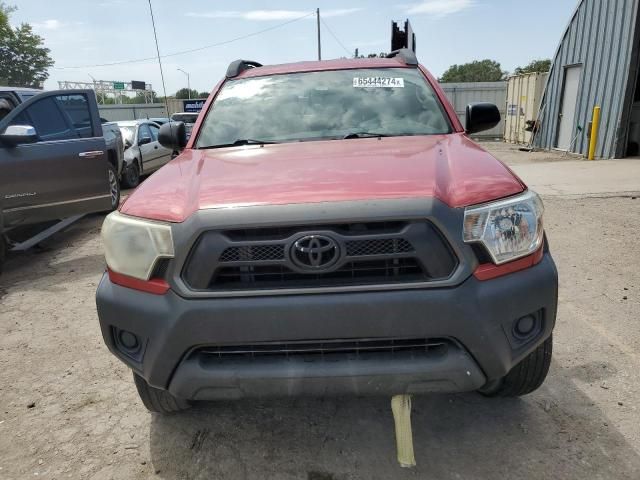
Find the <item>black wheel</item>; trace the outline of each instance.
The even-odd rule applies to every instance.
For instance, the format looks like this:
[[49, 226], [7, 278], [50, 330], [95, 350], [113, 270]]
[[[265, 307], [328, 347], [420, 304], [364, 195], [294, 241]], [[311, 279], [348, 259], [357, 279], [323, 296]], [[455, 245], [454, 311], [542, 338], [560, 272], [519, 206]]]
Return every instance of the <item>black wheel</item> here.
[[110, 211], [114, 211], [118, 208], [120, 201], [120, 187], [115, 167], [109, 163], [108, 166], [108, 177], [109, 189], [111, 200], [111, 204]]
[[134, 160], [131, 164], [126, 167], [123, 174], [122, 183], [123, 187], [128, 188], [134, 188], [138, 186], [140, 182], [140, 172], [137, 161]]
[[547, 340], [525, 358], [518, 364], [504, 377], [498, 381], [492, 382], [481, 389], [480, 393], [489, 397], [515, 397], [525, 395], [534, 391], [540, 387], [544, 381], [548, 373], [552, 357], [552, 351], [553, 341], [551, 335]]
[[163, 414], [168, 414], [177, 412], [188, 409], [191, 405], [189, 401], [177, 398], [172, 395], [167, 391], [158, 389], [151, 386], [147, 383], [145, 379], [134, 373], [134, 380], [137, 390], [142, 401], [146, 408], [151, 412]]
[[7, 246], [5, 238], [1, 231], [0, 232], [0, 273], [2, 273], [3, 266], [5, 259], [7, 250]]

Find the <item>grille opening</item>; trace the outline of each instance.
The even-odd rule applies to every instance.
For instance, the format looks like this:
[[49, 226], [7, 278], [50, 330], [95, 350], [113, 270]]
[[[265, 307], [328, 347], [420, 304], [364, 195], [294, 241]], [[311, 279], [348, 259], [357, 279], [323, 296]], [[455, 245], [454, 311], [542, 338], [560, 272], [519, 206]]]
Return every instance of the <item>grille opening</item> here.
[[197, 358], [203, 362], [217, 362], [223, 360], [249, 360], [259, 358], [274, 358], [305, 357], [311, 359], [325, 359], [330, 360], [334, 357], [343, 356], [362, 358], [381, 354], [394, 355], [442, 355], [446, 354], [450, 341], [446, 339], [406, 338], [374, 338], [372, 339], [352, 339], [340, 340], [262, 343], [243, 345], [233, 345], [207, 346], [198, 348], [190, 354], [190, 358]]
[[265, 245], [241, 246], [230, 247], [224, 250], [219, 258], [219, 262], [224, 263], [230, 262], [247, 261], [283, 260], [285, 257], [285, 249], [284, 245], [276, 245], [269, 244]]
[[344, 235], [364, 235], [398, 233], [401, 232], [408, 223], [403, 221], [392, 221], [388, 222], [376, 222], [354, 223], [315, 225], [303, 225], [259, 228], [228, 230], [222, 233], [232, 241], [249, 241], [272, 240], [279, 240], [287, 238], [301, 231], [332, 231]]
[[346, 242], [346, 255], [354, 257], [359, 256], [390, 255], [402, 253], [409, 253], [414, 251], [414, 249], [410, 242], [402, 238], [396, 239], [380, 239], [368, 240], [350, 241]]
[[358, 284], [367, 284], [385, 282], [389, 283], [419, 281], [427, 279], [422, 267], [415, 258], [399, 258], [397, 259], [387, 259], [349, 262], [334, 271], [316, 274], [298, 273], [283, 265], [268, 265], [232, 266], [219, 268], [213, 276], [210, 285], [221, 289], [246, 288], [318, 287], [326, 286], [351, 285], [356, 279]]

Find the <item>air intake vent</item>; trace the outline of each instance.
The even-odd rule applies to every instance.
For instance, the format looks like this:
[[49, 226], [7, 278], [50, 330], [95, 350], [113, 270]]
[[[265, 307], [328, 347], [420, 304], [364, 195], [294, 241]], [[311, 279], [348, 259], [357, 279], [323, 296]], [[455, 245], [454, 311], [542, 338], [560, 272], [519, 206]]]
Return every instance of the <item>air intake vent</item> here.
[[205, 361], [228, 360], [264, 357], [283, 357], [304, 356], [310, 358], [316, 357], [328, 359], [332, 356], [347, 355], [358, 357], [366, 357], [367, 355], [384, 354], [398, 355], [403, 354], [423, 354], [427, 352], [432, 353], [445, 351], [451, 341], [443, 339], [408, 338], [385, 338], [381, 339], [359, 339], [333, 340], [309, 342], [270, 343], [243, 345], [208, 346], [197, 349], [191, 353], [192, 357], [196, 356]]

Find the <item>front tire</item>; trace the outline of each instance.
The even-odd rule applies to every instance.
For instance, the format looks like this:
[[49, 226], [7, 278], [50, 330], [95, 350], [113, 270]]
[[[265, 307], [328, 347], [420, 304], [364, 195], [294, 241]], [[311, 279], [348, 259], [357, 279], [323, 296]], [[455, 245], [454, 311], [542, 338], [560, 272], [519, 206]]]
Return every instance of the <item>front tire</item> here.
[[134, 160], [131, 164], [127, 166], [124, 172], [123, 176], [122, 183], [125, 188], [134, 188], [138, 186], [140, 182], [140, 172], [137, 161]]
[[120, 187], [115, 167], [109, 163], [108, 166], [108, 179], [109, 189], [111, 200], [111, 206], [109, 211], [115, 211], [119, 207], [120, 199]]
[[7, 243], [4, 236], [0, 230], [0, 273], [2, 273], [3, 267], [5, 261], [6, 255], [7, 249], [8, 251]]
[[189, 401], [177, 398], [172, 395], [167, 391], [155, 388], [149, 385], [144, 378], [134, 373], [134, 381], [141, 400], [146, 408], [151, 412], [162, 414], [170, 414], [188, 409], [191, 405]]
[[490, 397], [516, 397], [525, 395], [531, 393], [540, 387], [544, 381], [548, 373], [551, 362], [553, 342], [552, 335], [519, 363], [504, 377], [483, 387], [479, 392], [484, 395]]

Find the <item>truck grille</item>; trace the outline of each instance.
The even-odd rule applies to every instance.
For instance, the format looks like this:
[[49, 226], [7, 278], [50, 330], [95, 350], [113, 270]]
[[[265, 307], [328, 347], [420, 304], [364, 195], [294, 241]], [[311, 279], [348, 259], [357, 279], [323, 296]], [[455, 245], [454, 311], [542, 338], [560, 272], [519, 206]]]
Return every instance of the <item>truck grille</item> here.
[[266, 357], [286, 357], [303, 356], [311, 359], [316, 358], [325, 358], [329, 359], [335, 356], [351, 356], [359, 359], [378, 354], [396, 355], [405, 354], [423, 354], [427, 352], [431, 354], [445, 351], [451, 341], [444, 339], [410, 338], [386, 338], [374, 339], [350, 339], [340, 340], [263, 343], [243, 345], [229, 345], [200, 347], [191, 353], [190, 357], [197, 357], [202, 361], [242, 360]]
[[[384, 222], [260, 228], [225, 231], [211, 231], [203, 233], [193, 247], [182, 273], [185, 283], [193, 290], [214, 292], [274, 289], [321, 288], [360, 285], [390, 284], [432, 281], [449, 278], [457, 265], [457, 258], [440, 232], [429, 222], [397, 222]], [[310, 245], [324, 249], [315, 260], [326, 265], [304, 265], [314, 260], [307, 251]], [[323, 238], [320, 243], [306, 245], [310, 238]]]

